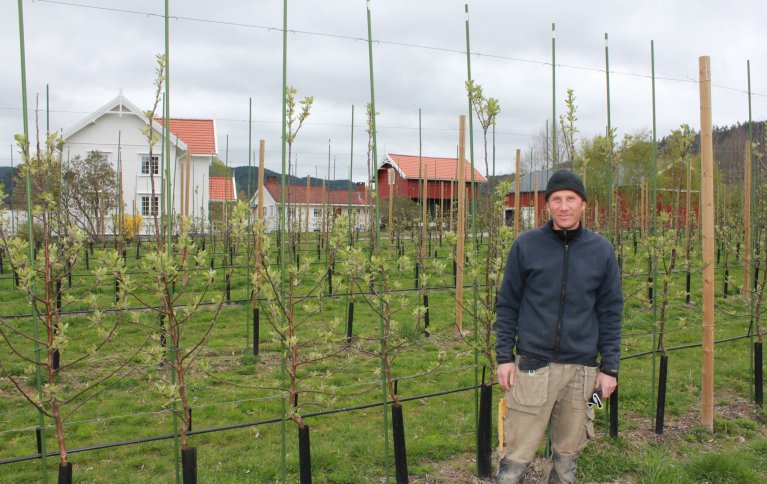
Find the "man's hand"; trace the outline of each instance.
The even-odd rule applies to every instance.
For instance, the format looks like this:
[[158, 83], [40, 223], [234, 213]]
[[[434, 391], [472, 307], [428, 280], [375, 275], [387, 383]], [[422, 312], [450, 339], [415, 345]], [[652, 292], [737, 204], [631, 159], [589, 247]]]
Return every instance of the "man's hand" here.
[[602, 399], [605, 400], [609, 398], [614, 391], [617, 386], [617, 378], [606, 374], [601, 372], [598, 372], [594, 388], [601, 387], [602, 391]]
[[515, 382], [516, 370], [516, 365], [513, 363], [502, 363], [497, 368], [497, 375], [499, 383], [505, 391], [509, 391]]

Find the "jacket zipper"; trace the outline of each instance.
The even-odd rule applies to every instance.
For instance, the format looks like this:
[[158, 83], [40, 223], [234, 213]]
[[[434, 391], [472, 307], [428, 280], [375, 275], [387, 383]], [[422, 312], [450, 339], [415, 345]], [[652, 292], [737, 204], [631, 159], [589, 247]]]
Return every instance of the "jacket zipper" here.
[[561, 338], [563, 327], [563, 316], [565, 300], [565, 296], [567, 285], [568, 261], [568, 254], [569, 246], [568, 242], [565, 242], [564, 247], [563, 277], [560, 296], [555, 343], [554, 352], [554, 359], [557, 360], [559, 356]]

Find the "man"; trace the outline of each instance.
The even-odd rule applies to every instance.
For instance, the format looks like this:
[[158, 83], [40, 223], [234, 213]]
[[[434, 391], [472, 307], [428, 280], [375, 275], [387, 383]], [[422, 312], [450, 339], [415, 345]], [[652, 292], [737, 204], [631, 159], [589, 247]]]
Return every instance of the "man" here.
[[523, 483], [525, 471], [535, 454], [550, 422], [553, 457], [548, 483], [575, 483], [577, 457], [593, 434], [594, 410], [586, 403], [597, 389], [601, 389], [601, 398], [608, 399], [617, 385], [623, 300], [617, 262], [612, 244], [603, 237], [582, 227], [580, 222], [587, 200], [583, 183], [578, 176], [568, 170], [559, 170], [551, 176], [544, 194], [551, 219], [546, 225], [519, 235], [509, 254], [496, 306], [496, 352], [498, 381], [505, 391], [508, 409], [505, 425], [506, 447], [495, 483]]

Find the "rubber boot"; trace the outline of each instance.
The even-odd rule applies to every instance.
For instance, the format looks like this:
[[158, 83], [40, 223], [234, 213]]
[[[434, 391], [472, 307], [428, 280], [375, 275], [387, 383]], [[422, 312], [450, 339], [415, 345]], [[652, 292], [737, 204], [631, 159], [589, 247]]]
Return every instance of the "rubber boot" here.
[[552, 465], [549, 476], [548, 481], [549, 484], [576, 484], [576, 475], [578, 454], [568, 455], [559, 454], [555, 452], [552, 457]]
[[498, 472], [494, 480], [495, 484], [524, 484], [525, 476], [525, 472], [529, 464], [529, 463], [522, 464], [520, 463], [515, 463], [509, 460], [504, 457], [500, 460]]

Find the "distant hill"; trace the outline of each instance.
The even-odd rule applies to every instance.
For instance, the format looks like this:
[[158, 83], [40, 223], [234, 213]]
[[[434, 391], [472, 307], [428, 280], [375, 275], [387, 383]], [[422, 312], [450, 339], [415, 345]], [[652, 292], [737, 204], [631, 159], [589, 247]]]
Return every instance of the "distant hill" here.
[[[713, 126], [713, 137], [714, 159], [728, 183], [742, 183], [744, 167], [744, 155], [749, 129], [748, 122], [721, 127]], [[767, 126], [767, 121], [754, 121], [752, 127], [752, 141], [757, 142], [764, 139]], [[700, 153], [700, 132], [694, 140], [693, 153]], [[663, 148], [671, 136], [659, 139], [659, 149]], [[751, 165], [758, 169], [757, 160], [753, 160]]]
[[[248, 172], [249, 168], [251, 174], [250, 178], [251, 188], [250, 192], [255, 194], [258, 184], [258, 167], [239, 166], [232, 169], [240, 199], [247, 199], [249, 177]], [[334, 180], [326, 182], [326, 187], [336, 190], [346, 190], [355, 185], [349, 180]], [[287, 184], [305, 186], [306, 182], [306, 177], [300, 178], [293, 176], [289, 176], [286, 180]], [[281, 178], [281, 174], [272, 170], [266, 169], [264, 171], [266, 180], [270, 177], [276, 177], [279, 181]], [[310, 181], [312, 186], [321, 186], [324, 180], [312, 177]]]

